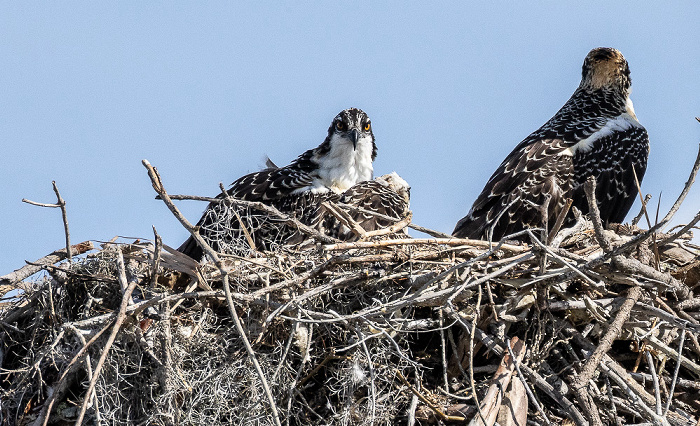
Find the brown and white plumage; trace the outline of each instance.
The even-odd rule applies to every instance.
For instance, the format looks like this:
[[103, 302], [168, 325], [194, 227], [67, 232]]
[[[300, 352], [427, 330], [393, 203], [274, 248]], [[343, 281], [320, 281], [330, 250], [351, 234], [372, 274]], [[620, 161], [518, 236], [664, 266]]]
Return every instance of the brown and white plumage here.
[[[305, 152], [287, 166], [277, 168], [270, 162], [271, 167], [244, 176], [236, 180], [227, 191], [228, 196], [248, 201], [257, 201], [276, 206], [284, 212], [302, 211], [295, 205], [310, 202], [308, 194], [341, 193], [357, 183], [372, 179], [373, 171], [372, 163], [376, 156], [377, 150], [370, 120], [366, 113], [356, 108], [350, 108], [339, 113], [334, 119], [329, 127], [327, 137], [318, 147]], [[236, 241], [235, 235], [243, 230], [236, 227], [236, 218], [229, 206], [213, 203], [208, 206], [198, 224], [201, 236], [214, 235], [221, 236]], [[177, 249], [198, 260], [203, 256], [202, 250], [191, 236]], [[259, 221], [259, 216], [244, 210], [245, 220], [255, 222]], [[217, 241], [224, 242], [218, 237], [212, 240], [217, 249], [221, 249]], [[223, 218], [232, 214], [232, 221], [226, 222]], [[224, 198], [222, 193], [217, 198]]]
[[457, 223], [452, 235], [459, 237], [496, 240], [524, 229], [544, 226], [541, 208], [547, 196], [551, 196], [547, 215], [550, 228], [565, 204], [567, 198], [573, 199], [573, 205], [584, 212], [588, 211], [583, 185], [588, 176], [595, 176], [598, 184], [596, 194], [603, 221], [607, 223], [621, 222], [633, 204], [637, 191], [633, 173], [633, 167], [640, 181], [645, 173], [649, 149], [648, 133], [637, 119], [630, 99], [631, 79], [627, 62], [620, 52], [611, 48], [596, 48], [588, 54], [583, 65], [581, 83], [569, 100], [549, 121], [522, 141], [506, 158], [491, 177], [466, 216]]

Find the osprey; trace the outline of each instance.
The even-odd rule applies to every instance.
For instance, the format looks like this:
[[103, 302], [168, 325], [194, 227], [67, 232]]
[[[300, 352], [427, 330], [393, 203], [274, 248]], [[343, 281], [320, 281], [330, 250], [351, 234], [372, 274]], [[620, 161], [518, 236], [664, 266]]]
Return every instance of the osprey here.
[[[649, 149], [648, 135], [644, 127], [638, 121], [630, 99], [631, 81], [628, 63], [618, 50], [610, 48], [597, 48], [590, 51], [583, 64], [581, 83], [568, 101], [551, 119], [517, 145], [496, 170], [466, 216], [457, 223], [452, 235], [458, 237], [497, 240], [525, 228], [553, 226], [567, 199], [571, 197], [574, 206], [585, 213], [589, 209], [583, 187], [588, 176], [594, 176], [597, 181], [596, 196], [602, 219], [606, 224], [622, 222], [634, 202], [637, 189], [634, 176], [635, 171], [640, 183], [645, 173]], [[551, 196], [547, 210], [548, 224], [543, 223], [542, 207], [547, 195]], [[566, 223], [573, 221], [570, 214]]]
[[[303, 194], [341, 193], [357, 183], [373, 178], [373, 162], [377, 153], [377, 149], [369, 117], [361, 109], [351, 108], [339, 113], [331, 122], [326, 139], [318, 146], [305, 152], [287, 166], [275, 167], [270, 161], [266, 169], [246, 175], [236, 180], [227, 191], [227, 195], [237, 199], [262, 202], [280, 207], [283, 211], [296, 208], [284, 205], [291, 202], [290, 196], [298, 197]], [[201, 235], [207, 238], [209, 233], [224, 235], [228, 232], [229, 238], [235, 229], [242, 231], [239, 226], [226, 222], [222, 216], [223, 211], [231, 208], [224, 203], [211, 203], [198, 223]], [[197, 260], [202, 259], [203, 251], [191, 236], [177, 249]], [[253, 215], [244, 217], [256, 223], [260, 215]], [[222, 248], [215, 245], [213, 248], [218, 251]], [[217, 237], [210, 241], [223, 241]], [[221, 193], [217, 198], [224, 198]]]
[[[291, 207], [286, 210], [292, 213], [303, 223], [327, 235], [343, 241], [356, 241], [359, 237], [337, 216], [342, 215], [351, 219], [366, 232], [377, 230], [391, 225], [404, 218], [409, 213], [410, 193], [410, 187], [397, 173], [393, 172], [372, 180], [359, 182], [341, 194], [332, 193], [314, 194], [308, 193], [301, 197], [288, 197], [281, 201]], [[292, 232], [276, 232], [276, 235], [282, 235], [281, 244], [300, 244], [309, 239], [306, 235], [295, 229], [288, 229]], [[389, 217], [390, 219], [379, 216], [373, 213]]]
[[[349, 216], [367, 232], [377, 230], [391, 225], [405, 217], [409, 213], [410, 193], [410, 188], [406, 181], [399, 176], [396, 171], [369, 181], [361, 182], [348, 189], [339, 198], [339, 203], [351, 206], [348, 210]], [[353, 232], [341, 223], [337, 221], [327, 225], [331, 235], [344, 241], [353, 241], [357, 239]], [[373, 212], [396, 219], [390, 220], [371, 214]]]

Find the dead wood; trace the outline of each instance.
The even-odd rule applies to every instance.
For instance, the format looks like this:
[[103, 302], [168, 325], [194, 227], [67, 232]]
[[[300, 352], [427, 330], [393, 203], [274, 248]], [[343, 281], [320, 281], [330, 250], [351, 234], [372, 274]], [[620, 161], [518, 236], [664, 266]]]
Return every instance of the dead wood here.
[[[465, 424], [547, 424], [696, 424], [700, 418], [696, 395], [700, 387], [700, 303], [697, 296], [697, 249], [686, 231], [658, 235], [658, 270], [649, 243], [662, 226], [627, 232], [625, 226], [609, 230], [580, 216], [573, 228], [553, 229], [548, 233], [525, 231], [526, 244], [458, 239], [411, 224], [411, 216], [388, 220], [393, 225], [367, 233], [348, 220], [347, 206], [337, 204], [332, 209], [363, 240], [351, 242], [338, 241], [311, 229], [305, 234], [321, 244], [284, 246], [248, 255], [215, 252], [202, 241], [208, 260], [198, 264], [162, 243], [154, 229], [154, 241], [113, 241], [94, 251], [91, 241], [70, 247], [74, 260], [69, 265], [65, 248], [0, 278], [0, 283], [20, 290], [0, 311], [0, 415], [4, 424], [221, 424]], [[169, 197], [157, 172], [145, 163], [160, 198], [196, 239], [196, 231], [181, 214], [172, 200], [209, 197]], [[404, 228], [419, 229], [438, 238], [406, 238]], [[265, 213], [295, 227], [302, 225], [271, 210]], [[43, 268], [49, 274], [31, 277]]]

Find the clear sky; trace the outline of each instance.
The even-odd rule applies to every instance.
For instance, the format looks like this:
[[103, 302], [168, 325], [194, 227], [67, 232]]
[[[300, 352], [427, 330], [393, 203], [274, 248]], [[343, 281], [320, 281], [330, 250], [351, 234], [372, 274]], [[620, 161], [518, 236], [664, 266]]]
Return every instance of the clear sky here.
[[[0, 221], [3, 225], [0, 276], [65, 245], [60, 211], [27, 205], [21, 199], [55, 202], [51, 181], [55, 180], [67, 204], [72, 241], [107, 240], [115, 236], [151, 238], [154, 225], [166, 244], [177, 247], [188, 235], [162, 203], [156, 200], [141, 160], [145, 158], [158, 168], [170, 194], [217, 195], [219, 182], [228, 183], [263, 166], [265, 154], [281, 165], [322, 142], [332, 118], [342, 109], [359, 106], [371, 117], [379, 151], [374, 174], [396, 171], [410, 183], [415, 223], [448, 233], [467, 211], [492, 172], [517, 143], [551, 117], [578, 87], [583, 59], [591, 47], [608, 46], [620, 49], [630, 63], [635, 110], [650, 134], [651, 153], [642, 191], [660, 196], [664, 214], [684, 185], [700, 143], [700, 66], [700, 3], [695, 1], [661, 2], [439, 2], [128, 2], [0, 2]], [[674, 223], [686, 221], [700, 209], [700, 188], [694, 188]], [[179, 207], [194, 222], [206, 205], [185, 200]]]

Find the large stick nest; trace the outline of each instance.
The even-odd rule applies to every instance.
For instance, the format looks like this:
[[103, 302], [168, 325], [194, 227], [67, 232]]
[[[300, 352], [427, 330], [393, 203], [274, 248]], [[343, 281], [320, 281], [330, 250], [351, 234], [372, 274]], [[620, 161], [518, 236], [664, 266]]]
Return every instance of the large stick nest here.
[[476, 424], [547, 424], [619, 424], [642, 423], [693, 425], [700, 419], [700, 344], [700, 300], [692, 295], [700, 284], [699, 248], [691, 243], [689, 233], [664, 234], [643, 232], [633, 225], [595, 232], [587, 218], [549, 238], [538, 231], [528, 232], [522, 245], [444, 238], [400, 238], [390, 234], [350, 243], [317, 243], [301, 251], [289, 246], [247, 256], [220, 256], [221, 263], [198, 263], [155, 242], [107, 243], [94, 250], [90, 242], [72, 247], [72, 253], [86, 253], [58, 264], [67, 254], [60, 250], [37, 263], [48, 273], [29, 279], [20, 271], [0, 278], [0, 284], [22, 289], [0, 311], [2, 425], [73, 424], [84, 408], [86, 424], [286, 424], [445, 424], [472, 421]]

